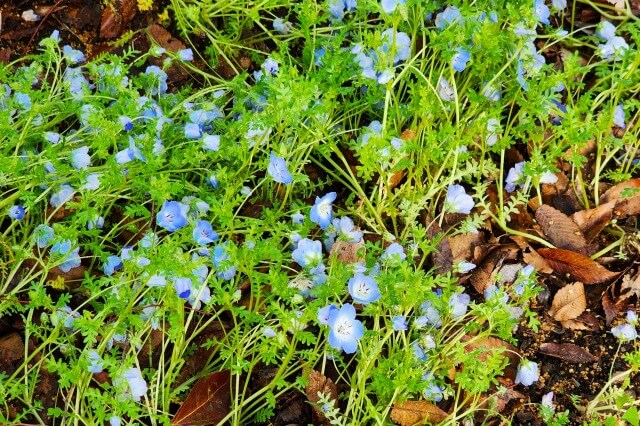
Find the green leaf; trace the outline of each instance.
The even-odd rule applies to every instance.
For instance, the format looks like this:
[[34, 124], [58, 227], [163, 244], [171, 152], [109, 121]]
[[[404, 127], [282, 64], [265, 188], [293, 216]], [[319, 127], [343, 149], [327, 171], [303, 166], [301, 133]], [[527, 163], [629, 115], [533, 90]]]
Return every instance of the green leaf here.
[[634, 406], [627, 410], [623, 416], [622, 415], [622, 419], [629, 423], [633, 426], [638, 426], [640, 423], [640, 415], [638, 411], [637, 407]]

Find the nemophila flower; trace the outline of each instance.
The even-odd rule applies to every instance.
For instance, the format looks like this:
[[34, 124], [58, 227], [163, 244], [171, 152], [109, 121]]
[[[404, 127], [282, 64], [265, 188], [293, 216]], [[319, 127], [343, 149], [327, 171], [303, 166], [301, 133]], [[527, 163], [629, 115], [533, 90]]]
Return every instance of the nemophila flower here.
[[34, 9], [30, 9], [23, 11], [21, 15], [22, 19], [27, 22], [36, 22], [38, 21], [42, 18], [32, 10]]
[[454, 270], [459, 273], [464, 274], [465, 274], [476, 268], [476, 265], [470, 262], [464, 261], [462, 261], [455, 265]]
[[89, 154], [89, 147], [85, 146], [78, 148], [71, 151], [71, 156], [70, 161], [72, 165], [75, 169], [81, 169], [83, 170], [88, 168], [91, 162], [91, 158]]
[[152, 79], [152, 83], [150, 89], [150, 93], [153, 95], [162, 94], [166, 93], [168, 88], [167, 81], [167, 75], [162, 69], [155, 65], [151, 65], [146, 68], [145, 73], [148, 77], [149, 75]]
[[62, 51], [64, 58], [70, 65], [74, 65], [81, 62], [85, 62], [85, 57], [82, 51], [74, 49], [70, 45], [66, 45], [62, 47]]
[[365, 275], [361, 273], [356, 273], [348, 282], [348, 290], [355, 303], [365, 304], [365, 305], [379, 300], [381, 296], [377, 283], [373, 277]]
[[92, 219], [87, 222], [87, 229], [90, 230], [95, 228], [96, 229], [102, 229], [104, 225], [105, 220], [103, 216], [95, 215]]
[[636, 312], [632, 310], [628, 310], [626, 314], [626, 319], [628, 323], [632, 325], [636, 325], [638, 322], [638, 316]]
[[626, 323], [613, 327], [611, 330], [612, 334], [619, 340], [623, 341], [634, 340], [638, 337], [637, 331], [633, 325]]
[[184, 49], [179, 50], [177, 54], [179, 59], [184, 62], [188, 62], [192, 61], [194, 57], [192, 49], [188, 48]]
[[607, 21], [601, 21], [597, 26], [596, 32], [596, 36], [602, 40], [609, 41], [615, 37], [616, 28], [611, 22]]
[[498, 141], [500, 130], [500, 121], [494, 118], [490, 118], [487, 122], [486, 128], [487, 132], [485, 139], [485, 143], [489, 146], [493, 146]]
[[613, 121], [615, 125], [623, 129], [626, 129], [626, 117], [625, 112], [623, 106], [623, 104], [618, 104], [615, 109], [614, 112]]
[[599, 55], [606, 59], [613, 57], [617, 61], [629, 47], [624, 38], [615, 35], [616, 27], [608, 21], [603, 21], [598, 26], [595, 35], [605, 42], [604, 44], [599, 44], [597, 50]]
[[216, 268], [220, 268], [217, 273], [217, 276], [219, 279], [230, 280], [235, 276], [236, 270], [236, 266], [231, 264], [225, 269], [220, 269], [225, 265], [229, 265], [230, 256], [228, 252], [227, 243], [223, 244], [220, 244], [215, 247], [213, 251], [212, 258], [213, 263]]
[[91, 85], [84, 75], [81, 68], [67, 67], [63, 75], [63, 79], [70, 93], [75, 100], [83, 100], [85, 92], [90, 90], [95, 86]]
[[381, 6], [384, 12], [390, 14], [395, 11], [396, 8], [400, 5], [404, 5], [406, 2], [406, 0], [381, 0]]
[[411, 39], [405, 32], [399, 32], [392, 28], [390, 28], [382, 32], [381, 36], [383, 43], [380, 49], [384, 52], [394, 52], [393, 63], [395, 64], [408, 59], [411, 57]]
[[418, 341], [415, 341], [410, 344], [413, 354], [415, 358], [416, 359], [420, 361], [426, 361], [428, 358], [427, 354]]
[[81, 186], [82, 191], [83, 190], [90, 190], [92, 191], [98, 189], [100, 186], [100, 180], [101, 174], [99, 173], [92, 173], [88, 175], [87, 174], [85, 183]]
[[255, 71], [253, 74], [255, 80], [260, 81], [264, 75], [274, 75], [278, 72], [279, 68], [279, 64], [274, 58], [268, 57], [263, 63], [260, 71]]
[[426, 386], [422, 393], [425, 398], [430, 401], [437, 402], [441, 402], [444, 396], [443, 389], [438, 385], [433, 382], [433, 377], [432, 373], [425, 373], [422, 378], [423, 380], [427, 382]]
[[299, 211], [291, 215], [292, 224], [293, 223], [297, 225], [302, 225], [304, 222], [305, 216]]
[[509, 171], [505, 180], [505, 188], [507, 192], [513, 192], [517, 185], [521, 186], [525, 184], [524, 166], [525, 162], [519, 162], [512, 167]]
[[216, 174], [211, 174], [206, 180], [206, 181], [209, 185], [215, 189], [219, 188], [219, 182]]
[[149, 278], [146, 283], [149, 287], [165, 287], [166, 285], [166, 279], [164, 275], [160, 273], [159, 274], [155, 274], [150, 277]]
[[406, 317], [401, 315], [396, 315], [398, 316], [393, 316], [392, 321], [392, 326], [393, 330], [398, 331], [406, 331], [408, 328]]
[[185, 137], [188, 139], [198, 139], [202, 137], [202, 130], [200, 126], [200, 125], [193, 123], [187, 123], [185, 126], [184, 131]]
[[557, 10], [564, 10], [567, 6], [567, 1], [565, 0], [552, 0], [552, 6]]
[[544, 0], [534, 0], [534, 14], [537, 21], [543, 24], [550, 24], [549, 20], [550, 12], [549, 8], [546, 5]]
[[186, 196], [181, 199], [183, 205], [185, 206], [184, 211], [190, 213], [194, 218], [201, 217], [206, 215], [210, 208], [209, 204], [202, 200], [196, 197], [192, 196]]
[[542, 396], [541, 401], [541, 405], [551, 410], [555, 410], [555, 406], [553, 402], [554, 395], [554, 391], [551, 391]]
[[110, 426], [121, 426], [121, 418], [118, 416], [113, 415], [109, 420]]
[[173, 278], [173, 284], [177, 295], [182, 299], [188, 299], [191, 294], [193, 282], [190, 278], [181, 277]]
[[322, 60], [326, 54], [326, 49], [322, 48], [315, 50], [314, 55], [315, 60], [314, 62], [317, 67], [320, 67], [322, 64]]
[[346, 12], [354, 11], [357, 5], [357, 0], [332, 0], [329, 4], [329, 12], [334, 20], [338, 21], [342, 20]]
[[17, 220], [21, 220], [25, 215], [25, 210], [23, 206], [19, 205], [14, 205], [9, 208], [8, 212], [8, 216], [12, 219]]
[[124, 372], [121, 376], [115, 379], [114, 383], [117, 388], [121, 386], [121, 382], [126, 381], [128, 389], [125, 393], [125, 397], [131, 397], [134, 401], [139, 402], [142, 396], [146, 395], [147, 389], [147, 384], [141, 373], [140, 369], [133, 367]]
[[203, 139], [203, 143], [205, 151], [218, 151], [220, 147], [220, 136], [218, 135], [206, 135]]
[[274, 30], [279, 33], [284, 35], [289, 33], [294, 25], [292, 23], [281, 18], [275, 18], [272, 25], [273, 25]]
[[539, 179], [539, 183], [546, 184], [554, 184], [558, 181], [558, 177], [553, 172], [549, 171], [545, 171], [540, 175]]
[[210, 130], [212, 121], [224, 116], [223, 115], [222, 111], [218, 108], [214, 106], [210, 106], [209, 109], [200, 109], [194, 110], [189, 113], [189, 121], [209, 130]]
[[332, 202], [336, 200], [337, 195], [336, 192], [331, 192], [321, 197], [316, 197], [315, 203], [310, 212], [310, 220], [314, 223], [318, 224], [320, 228], [324, 230], [330, 225], [332, 218], [333, 209], [332, 208]]
[[59, 143], [61, 139], [61, 135], [59, 133], [53, 132], [47, 131], [49, 132], [45, 132], [44, 137], [46, 141], [47, 141], [53, 145], [55, 145]]
[[451, 296], [449, 300], [449, 307], [451, 315], [454, 319], [457, 319], [464, 316], [467, 311], [468, 305], [470, 302], [470, 296], [465, 293], [456, 293]]
[[322, 260], [322, 245], [319, 241], [315, 241], [305, 238], [298, 241], [297, 248], [292, 253], [292, 257], [294, 261], [304, 268], [317, 266]]
[[129, 117], [125, 116], [119, 116], [118, 121], [121, 125], [124, 130], [128, 132], [132, 130], [134, 126], [132, 121]]
[[43, 248], [49, 245], [51, 241], [54, 237], [54, 230], [50, 227], [44, 224], [39, 224], [34, 230], [32, 235], [34, 240], [39, 248]]
[[114, 274], [116, 270], [121, 270], [123, 265], [121, 260], [119, 256], [115, 256], [113, 255], [108, 257], [106, 261], [103, 265], [103, 271], [105, 275], [110, 276]]
[[355, 309], [352, 305], [347, 303], [339, 309], [331, 311], [329, 314], [328, 324], [330, 328], [329, 337], [328, 341], [331, 347], [349, 354], [356, 353], [359, 339], [364, 335], [364, 327], [362, 323], [356, 319], [356, 313]]
[[331, 313], [333, 312], [337, 312], [339, 308], [333, 304], [329, 305], [319, 309], [318, 311], [317, 318], [319, 323], [323, 325], [328, 325], [329, 323], [329, 318]]
[[456, 95], [454, 90], [451, 86], [448, 81], [445, 77], [440, 77], [437, 86], [437, 90], [438, 94], [442, 100], [446, 102], [453, 101]]
[[79, 249], [77, 246], [74, 250], [72, 247], [72, 242], [69, 240], [62, 240], [54, 244], [51, 249], [51, 254], [55, 254], [59, 256], [62, 261], [58, 266], [63, 272], [68, 272], [72, 269], [77, 267], [81, 265], [81, 260], [79, 254]]
[[189, 302], [194, 309], [200, 309], [203, 304], [208, 304], [211, 300], [211, 296], [209, 287], [205, 283], [201, 283], [197, 288], [193, 288], [189, 297]]
[[445, 210], [451, 212], [457, 213], [470, 214], [475, 204], [472, 197], [466, 193], [464, 188], [460, 185], [455, 184], [448, 186], [445, 204]]
[[337, 218], [332, 221], [333, 226], [337, 234], [341, 240], [346, 241], [353, 243], [357, 243], [361, 241], [363, 236], [363, 232], [358, 230], [355, 226], [353, 221], [348, 217], [340, 217], [342, 218]]
[[485, 288], [484, 293], [485, 300], [490, 301], [494, 300], [498, 301], [502, 304], [506, 304], [509, 299], [509, 295], [505, 291], [494, 284], [491, 284]]
[[462, 16], [458, 8], [454, 6], [448, 6], [445, 10], [437, 14], [435, 20], [435, 24], [438, 29], [443, 29], [447, 27], [452, 23], [456, 23], [461, 20], [462, 20]]
[[488, 84], [483, 88], [483, 96], [485, 96], [488, 100], [493, 101], [497, 101], [501, 99], [501, 95], [499, 90], [495, 86]]
[[206, 245], [216, 241], [218, 238], [218, 234], [213, 230], [212, 226], [208, 221], [202, 220], [198, 220], [194, 229], [193, 233], [193, 237], [195, 242], [200, 245]]
[[29, 95], [24, 93], [16, 92], [14, 95], [14, 102], [19, 109], [23, 112], [25, 112], [30, 110], [32, 105], [30, 96]]
[[452, 56], [451, 64], [455, 71], [462, 72], [466, 67], [471, 57], [470, 53], [466, 50], [460, 47], [458, 47], [453, 57]]
[[130, 137], [129, 140], [129, 147], [123, 150], [116, 153], [115, 157], [117, 164], [123, 165], [128, 163], [136, 159], [141, 161], [146, 162], [146, 158], [142, 152], [138, 147], [134, 139]]
[[522, 359], [518, 367], [516, 376], [515, 380], [515, 384], [522, 384], [525, 386], [530, 386], [539, 379], [539, 372], [537, 363], [524, 359]]
[[56, 193], [52, 194], [50, 201], [51, 206], [55, 208], [59, 207], [72, 198], [75, 192], [75, 191], [71, 186], [67, 184], [63, 184]]
[[285, 184], [289, 184], [293, 182], [293, 178], [291, 174], [288, 169], [286, 161], [283, 158], [276, 156], [273, 150], [270, 154], [269, 163], [267, 169], [268, 174], [271, 176], [274, 181], [280, 183]]
[[186, 213], [186, 206], [181, 203], [174, 201], [165, 201], [161, 210], [157, 213], [156, 220], [157, 225], [171, 232], [173, 232], [183, 227], [187, 224]]
[[87, 355], [88, 360], [90, 365], [87, 367], [88, 371], [94, 374], [102, 373], [103, 369], [103, 363], [102, 359], [98, 353], [94, 350], [90, 350]]
[[80, 314], [77, 312], [72, 310], [69, 306], [66, 305], [58, 309], [51, 314], [50, 318], [51, 322], [54, 327], [61, 323], [67, 329], [72, 329], [74, 325], [75, 319], [80, 317]]
[[277, 336], [277, 334], [275, 330], [272, 329], [274, 328], [268, 327], [267, 327], [263, 329], [263, 335], [268, 338], [272, 338]]
[[398, 243], [391, 243], [385, 250], [379, 259], [384, 262], [400, 262], [406, 260], [406, 255], [402, 246]]

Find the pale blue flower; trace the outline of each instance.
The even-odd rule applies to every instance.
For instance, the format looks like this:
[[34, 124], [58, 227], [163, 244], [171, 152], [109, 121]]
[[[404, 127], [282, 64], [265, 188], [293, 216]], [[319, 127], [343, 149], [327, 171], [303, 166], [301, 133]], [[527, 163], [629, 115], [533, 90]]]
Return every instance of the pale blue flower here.
[[466, 68], [469, 61], [471, 57], [470, 53], [465, 49], [458, 47], [451, 61], [451, 64], [455, 71], [462, 72]]
[[426, 382], [426, 386], [423, 392], [424, 398], [430, 401], [437, 402], [441, 402], [444, 396], [443, 390], [441, 387], [434, 383], [433, 378], [433, 373], [428, 372], [423, 375], [422, 379]]
[[187, 123], [185, 126], [184, 134], [187, 139], [197, 139], [201, 138], [203, 134], [202, 131], [201, 126], [195, 123]]
[[337, 195], [336, 192], [331, 192], [321, 197], [316, 197], [315, 203], [310, 212], [310, 220], [314, 223], [318, 224], [321, 229], [325, 229], [330, 225], [332, 218], [333, 209], [332, 208], [332, 202], [336, 200]]
[[174, 201], [165, 201], [161, 210], [157, 213], [156, 220], [157, 225], [171, 232], [173, 232], [183, 227], [187, 224], [186, 214], [182, 214], [186, 207], [181, 203]]
[[265, 327], [267, 328], [263, 329], [263, 335], [268, 338], [272, 338], [277, 336], [277, 334], [275, 330], [274, 330], [270, 327]]
[[398, 331], [406, 331], [408, 328], [406, 317], [401, 315], [396, 315], [398, 316], [393, 316], [392, 321], [392, 326], [393, 330]]
[[499, 90], [495, 86], [488, 84], [483, 88], [483, 96], [484, 96], [489, 100], [494, 102], [500, 100], [501, 98], [501, 94]]
[[101, 174], [99, 173], [92, 173], [88, 175], [87, 174], [85, 183], [81, 186], [82, 191], [83, 190], [88, 190], [92, 191], [98, 189], [100, 186], [100, 180]]
[[338, 235], [341, 240], [353, 243], [358, 243], [362, 240], [363, 232], [358, 230], [355, 226], [353, 221], [348, 217], [335, 218], [332, 223], [334, 228]]
[[628, 310], [626, 314], [626, 319], [628, 323], [632, 325], [636, 325], [638, 322], [638, 315], [635, 311], [631, 310]]
[[142, 152], [136, 144], [134, 139], [130, 137], [129, 142], [129, 147], [123, 150], [116, 153], [115, 157], [117, 164], [123, 165], [136, 159], [145, 162], [146, 158]]
[[320, 241], [315, 241], [305, 238], [299, 241], [296, 249], [292, 253], [292, 257], [294, 261], [304, 268], [313, 267], [319, 264], [322, 260], [322, 245]]
[[329, 323], [329, 318], [331, 313], [333, 312], [337, 312], [338, 310], [337, 306], [333, 304], [329, 305], [319, 309], [318, 311], [317, 318], [319, 323], [323, 325], [328, 325]]
[[220, 147], [220, 136], [218, 135], [209, 135], [207, 134], [203, 139], [203, 141], [204, 149], [208, 151], [218, 151]]
[[637, 331], [632, 324], [625, 323], [614, 327], [611, 330], [612, 334], [619, 340], [624, 341], [634, 340], [639, 337]]
[[276, 156], [273, 150], [270, 154], [269, 164], [267, 170], [268, 174], [272, 177], [275, 182], [281, 183], [286, 185], [293, 182], [293, 177], [289, 171], [286, 162], [283, 158]]
[[455, 265], [454, 270], [459, 273], [464, 274], [465, 274], [476, 268], [476, 265], [470, 262], [464, 261], [462, 261]]
[[44, 224], [40, 224], [34, 229], [33, 234], [33, 238], [39, 248], [43, 248], [49, 245], [51, 241], [54, 237], [54, 230], [50, 227]]
[[383, 43], [380, 49], [384, 52], [394, 52], [393, 63], [395, 64], [408, 59], [411, 57], [411, 40], [407, 33], [395, 31], [392, 27], [382, 32], [381, 36]]
[[525, 386], [530, 386], [539, 379], [539, 372], [537, 363], [524, 359], [522, 359], [518, 367], [516, 376], [515, 380], [515, 384], [522, 384]]
[[207, 180], [207, 182], [208, 184], [215, 189], [219, 188], [219, 182], [217, 177], [216, 174], [211, 174]]
[[328, 339], [330, 346], [338, 350], [343, 350], [346, 354], [351, 354], [357, 352], [358, 342], [364, 334], [364, 325], [358, 320], [356, 320], [356, 312], [354, 307], [350, 304], [345, 304], [338, 310], [331, 311], [329, 314], [328, 324], [330, 328], [329, 339]]
[[119, 387], [123, 380], [128, 384], [128, 389], [125, 395], [131, 397], [134, 401], [139, 402], [142, 396], [144, 396], [147, 392], [147, 384], [142, 375], [140, 369], [133, 367], [124, 372], [121, 376], [115, 379], [114, 383], [117, 389]]
[[54, 327], [58, 325], [61, 322], [66, 329], [72, 329], [74, 325], [75, 319], [80, 317], [80, 314], [77, 312], [72, 310], [69, 306], [66, 305], [57, 309], [55, 312], [51, 314], [50, 318], [51, 322]]
[[71, 151], [71, 157], [70, 161], [72, 165], [75, 169], [84, 170], [90, 166], [91, 162], [91, 158], [89, 154], [89, 147], [85, 146], [80, 147]]
[[103, 216], [98, 215], [94, 215], [92, 219], [87, 222], [87, 229], [90, 230], [95, 229], [102, 229], [104, 225], [105, 220]]
[[54, 244], [51, 249], [51, 253], [59, 255], [62, 262], [57, 266], [64, 272], [68, 272], [72, 269], [81, 266], [81, 260], [79, 254], [79, 248], [72, 249], [72, 242], [69, 240], [62, 240]]
[[621, 37], [617, 36], [609, 40], [604, 44], [598, 44], [598, 54], [604, 59], [614, 58], [614, 60], [619, 60], [622, 55], [629, 49], [629, 47], [625, 39]]
[[61, 139], [61, 135], [59, 133], [53, 132], [47, 131], [49, 132], [45, 132], [44, 138], [50, 143], [53, 145], [55, 145], [59, 143]]
[[29, 95], [24, 93], [16, 92], [14, 95], [14, 101], [15, 103], [23, 113], [30, 110], [32, 105], [30, 96]]
[[213, 229], [211, 224], [207, 221], [203, 220], [196, 221], [196, 226], [193, 232], [193, 237], [196, 243], [200, 245], [206, 245], [214, 242], [218, 239], [218, 235]]
[[616, 106], [614, 113], [613, 121], [615, 125], [623, 129], [626, 129], [626, 117], [622, 102]]
[[273, 22], [273, 27], [275, 31], [283, 35], [288, 34], [291, 30], [293, 26], [292, 22], [286, 21], [285, 21], [281, 18], [275, 18]]
[[8, 215], [11, 219], [18, 220], [18, 221], [22, 219], [25, 215], [25, 210], [23, 206], [19, 205], [14, 205], [9, 208]]
[[567, 1], [565, 0], [552, 0], [552, 6], [557, 10], [564, 10], [567, 6]]
[[67, 184], [63, 184], [56, 193], [52, 194], [50, 201], [51, 207], [57, 208], [72, 198], [75, 192], [75, 191], [71, 186]]
[[167, 81], [167, 75], [162, 69], [154, 65], [146, 67], [145, 74], [151, 77], [152, 81], [150, 93], [153, 95], [162, 94], [166, 93], [168, 88]]
[[190, 62], [192, 61], [194, 57], [192, 49], [188, 48], [184, 49], [182, 49], [178, 51], [178, 57], [181, 61], [186, 62]]
[[291, 215], [292, 222], [297, 225], [302, 225], [304, 222], [305, 216], [301, 213], [299, 211]]
[[215, 267], [219, 269], [217, 273], [217, 276], [219, 279], [230, 280], [235, 276], [236, 272], [236, 266], [232, 264], [225, 269], [221, 269], [224, 265], [229, 265], [230, 256], [227, 247], [227, 243], [216, 245], [213, 251], [212, 257], [212, 261]]
[[534, 14], [538, 22], [545, 24], [550, 24], [549, 20], [550, 12], [549, 8], [545, 4], [544, 0], [534, 0]]
[[456, 293], [451, 296], [449, 300], [449, 305], [451, 316], [455, 319], [462, 317], [466, 314], [468, 305], [470, 302], [470, 296], [465, 293]]
[[616, 27], [612, 23], [608, 21], [603, 21], [598, 24], [596, 31], [596, 36], [604, 41], [608, 41], [612, 40], [615, 36], [616, 31]]
[[132, 121], [129, 117], [125, 116], [119, 116], [118, 121], [121, 125], [124, 130], [128, 132], [132, 130], [134, 126]]
[[178, 277], [173, 279], [174, 288], [178, 296], [182, 299], [188, 299], [191, 294], [193, 281], [189, 278], [182, 277]]
[[392, 243], [387, 247], [382, 255], [381, 254], [380, 260], [384, 261], [388, 261], [397, 262], [403, 261], [406, 259], [406, 255], [402, 246], [398, 243]]
[[443, 101], [447, 102], [455, 100], [456, 95], [454, 90], [451, 86], [448, 81], [445, 77], [440, 77], [437, 86], [437, 90], [438, 94]]
[[524, 162], [519, 162], [512, 167], [509, 171], [505, 181], [506, 185], [505, 186], [506, 191], [510, 193], [514, 191], [517, 185], [521, 186], [524, 185], [525, 180], [524, 171]]
[[102, 373], [103, 369], [103, 362], [99, 354], [94, 350], [89, 350], [87, 357], [90, 363], [88, 367], [88, 371], [94, 374]]
[[448, 6], [444, 11], [437, 14], [435, 20], [435, 24], [438, 29], [443, 29], [447, 27], [451, 24], [456, 22], [462, 20], [462, 16], [458, 8], [454, 6]]
[[464, 188], [460, 185], [455, 184], [448, 186], [445, 204], [445, 210], [449, 212], [468, 214], [469, 215], [475, 204], [472, 197], [466, 193]]
[[395, 11], [398, 6], [400, 5], [404, 5], [406, 2], [406, 0], [381, 0], [381, 6], [384, 12], [388, 14], [390, 14]]
[[356, 8], [357, 4], [357, 0], [331, 0], [329, 7], [329, 12], [334, 20], [338, 21], [342, 20], [346, 12], [352, 11]]
[[365, 275], [361, 273], [356, 273], [348, 282], [348, 286], [349, 294], [353, 297], [354, 302], [362, 304], [368, 304], [379, 300], [381, 296], [377, 283], [373, 277]]
[[85, 62], [85, 57], [82, 51], [74, 49], [70, 45], [66, 45], [62, 47], [62, 51], [64, 58], [70, 65], [74, 65], [81, 62]]
[[165, 287], [166, 285], [166, 279], [164, 275], [160, 273], [161, 274], [155, 274], [153, 275], [148, 279], [146, 284], [151, 287]]
[[118, 416], [113, 415], [109, 420], [110, 426], [121, 426], [121, 418]]
[[119, 256], [117, 256], [111, 255], [113, 256], [109, 256], [103, 266], [103, 270], [105, 274], [105, 275], [109, 276], [113, 275], [115, 271], [122, 269], [122, 262]]

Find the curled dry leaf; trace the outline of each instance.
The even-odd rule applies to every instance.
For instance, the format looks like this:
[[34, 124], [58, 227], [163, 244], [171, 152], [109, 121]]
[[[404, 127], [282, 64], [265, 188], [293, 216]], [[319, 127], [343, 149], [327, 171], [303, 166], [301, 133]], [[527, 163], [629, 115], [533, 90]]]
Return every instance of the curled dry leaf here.
[[231, 407], [231, 403], [230, 380], [231, 376], [229, 370], [213, 373], [199, 380], [195, 385], [179, 409], [172, 421], [171, 426], [203, 426], [218, 423], [224, 419], [230, 411]]
[[24, 356], [24, 344], [22, 339], [18, 333], [13, 333], [0, 338], [0, 366], [4, 370], [9, 370], [5, 364], [8, 362], [13, 362], [22, 359]]
[[612, 218], [613, 210], [616, 202], [610, 201], [595, 208], [576, 212], [571, 217], [583, 233], [587, 241], [590, 242], [603, 230], [605, 226], [609, 224]]
[[615, 185], [607, 190], [600, 198], [600, 203], [606, 203], [612, 201], [617, 201], [621, 199], [624, 191], [631, 189], [640, 188], [640, 178], [635, 178]]
[[437, 423], [441, 422], [447, 418], [448, 414], [434, 404], [427, 401], [406, 401], [406, 402], [395, 404], [391, 411], [391, 420], [398, 425], [403, 426], [412, 426], [416, 424], [421, 424], [426, 422], [433, 423]]
[[363, 238], [361, 241], [357, 243], [342, 241], [336, 241], [333, 245], [330, 251], [330, 257], [333, 258], [333, 255], [338, 260], [348, 264], [352, 264], [365, 261], [365, 256], [364, 250], [365, 244]]
[[542, 248], [537, 251], [546, 261], [556, 274], [563, 276], [568, 275], [572, 280], [580, 281], [585, 284], [596, 284], [606, 282], [615, 278], [620, 274], [610, 271], [585, 255], [568, 250]]
[[561, 359], [567, 362], [574, 363], [585, 363], [598, 361], [599, 358], [591, 354], [581, 347], [572, 343], [544, 343], [540, 345], [539, 350], [542, 354]]
[[549, 313], [556, 321], [564, 321], [574, 319], [584, 312], [587, 306], [583, 283], [577, 282], [561, 288], [556, 294], [553, 300]]
[[503, 263], [507, 260], [516, 260], [519, 251], [516, 245], [510, 244], [512, 245], [500, 246], [493, 250], [469, 276], [469, 279], [478, 293], [483, 294], [486, 287], [493, 283], [495, 277]]
[[479, 339], [472, 336], [465, 335], [461, 339], [462, 342], [467, 343], [464, 347], [466, 352], [471, 352], [475, 350], [479, 350], [478, 360], [485, 361], [489, 355], [499, 350], [509, 361], [504, 371], [504, 376], [514, 381], [517, 371], [517, 366], [520, 360], [519, 352], [518, 348], [511, 344], [495, 337], [488, 337]]
[[581, 314], [581, 315], [574, 319], [563, 321], [561, 321], [562, 326], [567, 329], [575, 330], [592, 331], [599, 331], [601, 327], [600, 323], [597, 317], [592, 312], [586, 311]]
[[108, 2], [101, 16], [100, 33], [100, 37], [108, 39], [118, 37], [124, 31], [126, 24], [134, 18], [137, 12], [137, 2], [134, 0], [116, 0], [111, 2]]
[[614, 300], [614, 296], [612, 294], [614, 290], [612, 285], [610, 286], [602, 293], [601, 302], [605, 316], [605, 323], [608, 327], [611, 324], [618, 314], [620, 310], [617, 304]]
[[308, 383], [306, 387], [306, 394], [308, 401], [312, 404], [314, 420], [314, 424], [319, 425], [326, 425], [331, 424], [325, 416], [322, 410], [318, 405], [320, 399], [318, 393], [321, 393], [330, 400], [335, 400], [337, 405], [338, 393], [337, 387], [331, 379], [326, 377], [321, 373], [315, 370], [311, 370], [309, 374]]
[[566, 215], [558, 210], [548, 205], [542, 205], [537, 210], [535, 214], [536, 219], [546, 237], [558, 248], [564, 248], [576, 251], [582, 251], [587, 243], [585, 238], [577, 224]]
[[437, 223], [432, 221], [432, 218], [425, 216], [424, 221], [428, 227], [427, 231], [429, 239], [432, 240], [438, 241], [435, 252], [431, 254], [432, 261], [437, 272], [441, 274], [445, 274], [450, 271], [453, 265], [453, 257], [450, 244], [449, 239], [443, 236], [442, 230]]
[[484, 243], [484, 238], [482, 233], [478, 232], [479, 233], [472, 233], [460, 234], [449, 238], [450, 247], [452, 252], [453, 259], [453, 263], [456, 264], [463, 261], [474, 261], [474, 248], [481, 245]]

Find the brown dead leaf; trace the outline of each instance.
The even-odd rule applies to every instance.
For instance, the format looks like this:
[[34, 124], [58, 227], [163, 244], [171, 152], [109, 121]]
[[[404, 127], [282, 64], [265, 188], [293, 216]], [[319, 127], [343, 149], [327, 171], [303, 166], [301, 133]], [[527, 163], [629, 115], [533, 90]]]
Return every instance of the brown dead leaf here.
[[620, 310], [614, 300], [613, 291], [614, 291], [613, 286], [610, 286], [602, 293], [601, 302], [605, 316], [605, 323], [608, 327], [611, 324], [618, 314]]
[[114, 0], [109, 2], [102, 12], [100, 28], [100, 37], [108, 39], [114, 38], [120, 36], [129, 22], [134, 18], [137, 12], [137, 0]]
[[596, 284], [605, 282], [613, 279], [617, 277], [619, 273], [610, 271], [604, 267], [583, 254], [577, 253], [569, 250], [542, 248], [537, 251], [555, 272], [563, 277], [568, 274], [572, 280], [580, 281], [585, 284]]
[[498, 338], [490, 337], [479, 339], [466, 335], [461, 338], [462, 343], [468, 343], [463, 347], [467, 353], [475, 350], [479, 350], [478, 359], [482, 361], [486, 361], [488, 356], [496, 351], [500, 351], [509, 361], [503, 375], [513, 381], [515, 378], [517, 371], [517, 366], [520, 361], [519, 351], [518, 348], [513, 345]]
[[483, 234], [479, 233], [469, 233], [456, 235], [449, 238], [449, 242], [453, 258], [453, 265], [463, 261], [473, 261], [474, 257], [474, 249], [484, 243], [484, 239]]
[[444, 237], [441, 229], [437, 223], [432, 221], [432, 218], [426, 216], [422, 220], [428, 225], [427, 232], [429, 239], [438, 241], [435, 252], [431, 254], [432, 261], [437, 273], [444, 274], [451, 270], [453, 263], [453, 256], [448, 238]]
[[[24, 355], [24, 344], [22, 339], [18, 333], [12, 333], [4, 337], [0, 338], [0, 360], [2, 363], [9, 362], [13, 362], [22, 359]], [[1, 364], [0, 364], [3, 370], [7, 367]]]
[[640, 188], [640, 178], [635, 178], [615, 185], [607, 190], [600, 198], [600, 204], [606, 203], [612, 201], [617, 201], [621, 199], [623, 191], [630, 189]]
[[334, 257], [338, 260], [348, 264], [352, 264], [365, 261], [365, 241], [362, 239], [357, 243], [342, 241], [335, 241], [330, 251], [330, 258]]
[[633, 296], [640, 297], [640, 271], [635, 276], [627, 275], [623, 277], [622, 282], [620, 286], [619, 297], [619, 301], [626, 301]]
[[511, 245], [500, 246], [493, 250], [490, 254], [486, 256], [478, 267], [474, 269], [468, 277], [474, 287], [479, 294], [483, 294], [486, 287], [493, 283], [495, 276], [504, 262], [508, 260], [516, 260], [519, 251], [516, 245], [510, 244]]
[[577, 224], [571, 220], [568, 216], [556, 209], [548, 205], [543, 205], [538, 208], [535, 214], [536, 219], [546, 237], [558, 248], [563, 248], [575, 251], [582, 251], [587, 243], [585, 238]]
[[192, 426], [216, 424], [222, 420], [230, 411], [231, 404], [230, 381], [231, 376], [229, 370], [213, 373], [201, 379], [196, 383], [172, 420], [172, 426]]
[[586, 308], [586, 299], [583, 282], [576, 282], [561, 288], [556, 294], [553, 300], [549, 313], [556, 321], [564, 321], [577, 318]]
[[564, 361], [572, 363], [585, 363], [598, 361], [600, 359], [593, 355], [578, 345], [571, 343], [544, 343], [540, 345], [539, 350], [542, 354], [561, 359]]
[[337, 402], [339, 394], [336, 386], [332, 380], [326, 377], [321, 373], [315, 370], [311, 370], [309, 374], [309, 382], [306, 388], [306, 394], [308, 401], [312, 403], [314, 421], [314, 425], [329, 425], [330, 423], [324, 414], [322, 410], [318, 405], [320, 398], [318, 394], [319, 392], [329, 399]]
[[615, 201], [610, 201], [595, 208], [576, 212], [571, 217], [583, 233], [587, 241], [590, 242], [609, 224], [612, 218], [613, 209], [615, 205]]
[[622, 219], [640, 214], [640, 196], [637, 195], [632, 197], [623, 199], [617, 201], [613, 211], [614, 214], [617, 218]]
[[592, 312], [586, 311], [576, 318], [564, 321], [561, 321], [562, 326], [567, 329], [575, 330], [592, 331], [599, 331], [601, 328], [600, 323], [596, 316]]
[[444, 411], [432, 403], [427, 401], [404, 401], [406, 402], [395, 404], [392, 409], [390, 416], [392, 421], [398, 425], [403, 426], [412, 426], [416, 424], [421, 424], [426, 422], [433, 423], [437, 423], [441, 422], [447, 418], [448, 414]]

